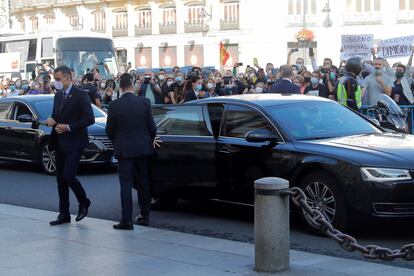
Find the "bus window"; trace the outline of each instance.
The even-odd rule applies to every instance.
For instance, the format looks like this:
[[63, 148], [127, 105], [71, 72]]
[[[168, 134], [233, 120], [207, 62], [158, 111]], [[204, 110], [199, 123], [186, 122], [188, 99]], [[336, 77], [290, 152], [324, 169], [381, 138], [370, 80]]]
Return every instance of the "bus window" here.
[[33, 61], [36, 60], [36, 49], [37, 43], [36, 39], [32, 39], [30, 40], [8, 41], [4, 42], [4, 53], [12, 53], [16, 52], [20, 53], [21, 60], [20, 61], [20, 70], [23, 70], [25, 62], [29, 61]]
[[42, 47], [41, 58], [51, 58], [54, 56], [53, 49], [53, 39], [51, 38], [43, 38], [42, 41]]

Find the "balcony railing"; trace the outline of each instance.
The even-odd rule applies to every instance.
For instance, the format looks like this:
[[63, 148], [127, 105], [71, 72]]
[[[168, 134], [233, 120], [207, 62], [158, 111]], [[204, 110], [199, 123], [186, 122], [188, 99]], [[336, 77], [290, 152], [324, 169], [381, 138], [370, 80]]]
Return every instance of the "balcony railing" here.
[[146, 35], [151, 35], [152, 33], [152, 26], [141, 26], [141, 27], [137, 25], [135, 25], [135, 36]]
[[170, 24], [166, 25], [162, 24], [159, 24], [159, 28], [160, 34], [173, 34], [177, 33], [177, 28], [176, 24]]
[[185, 33], [205, 32], [207, 32], [209, 29], [208, 25], [207, 25], [203, 22], [195, 23], [191, 23], [185, 22]]
[[119, 28], [117, 27], [113, 27], [112, 30], [112, 36], [115, 37], [119, 37], [128, 36], [128, 28], [126, 27]]
[[343, 15], [343, 25], [347, 26], [354, 25], [373, 25], [382, 24], [382, 16], [380, 12], [357, 12], [353, 13], [347, 13]]
[[[303, 21], [303, 15], [290, 15], [286, 16], [286, 22], [288, 27], [302, 27], [304, 22]], [[305, 20], [306, 26], [311, 27], [315, 27], [317, 24], [317, 15], [306, 15]]]
[[410, 23], [414, 23], [414, 12], [413, 10], [409, 10], [407, 11], [401, 11], [397, 12], [397, 23], [404, 24]]
[[225, 20], [221, 19], [220, 22], [220, 30], [224, 31], [229, 30], [239, 30], [240, 28], [240, 21], [238, 20]]
[[106, 31], [106, 29], [104, 28], [96, 28], [94, 27], [90, 29], [92, 30], [90, 31], [94, 32], [105, 33]]

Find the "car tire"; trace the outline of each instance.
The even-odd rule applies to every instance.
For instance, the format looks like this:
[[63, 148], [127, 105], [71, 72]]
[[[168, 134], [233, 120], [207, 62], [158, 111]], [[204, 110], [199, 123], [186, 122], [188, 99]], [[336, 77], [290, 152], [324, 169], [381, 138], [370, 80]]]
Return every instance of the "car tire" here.
[[151, 200], [151, 209], [154, 210], [167, 211], [173, 209], [177, 203], [178, 199], [179, 198], [175, 195], [169, 195], [163, 194], [156, 197], [153, 197]]
[[55, 175], [56, 173], [56, 165], [55, 150], [51, 148], [50, 143], [46, 142], [42, 145], [41, 150], [39, 155], [39, 161], [40, 165], [45, 173], [49, 175]]
[[[322, 212], [327, 220], [336, 228], [342, 231], [346, 230], [348, 228], [347, 211], [346, 205], [342, 191], [337, 185], [337, 181], [329, 174], [324, 172], [314, 172], [304, 177], [301, 183], [300, 188], [303, 190], [307, 197], [307, 203], [312, 207], [317, 209]], [[318, 234], [321, 232], [309, 224], [309, 218], [303, 211], [299, 211], [302, 220], [311, 231]]]

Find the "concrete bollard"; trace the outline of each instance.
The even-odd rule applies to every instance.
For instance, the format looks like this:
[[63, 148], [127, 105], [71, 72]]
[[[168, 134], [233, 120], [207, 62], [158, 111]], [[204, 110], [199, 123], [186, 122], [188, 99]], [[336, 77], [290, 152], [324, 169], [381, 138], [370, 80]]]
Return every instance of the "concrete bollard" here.
[[255, 181], [255, 216], [254, 220], [255, 242], [255, 270], [261, 272], [268, 272], [272, 273], [289, 269], [289, 196], [280, 196], [278, 192], [289, 189], [289, 182], [281, 178], [270, 177], [260, 179]]

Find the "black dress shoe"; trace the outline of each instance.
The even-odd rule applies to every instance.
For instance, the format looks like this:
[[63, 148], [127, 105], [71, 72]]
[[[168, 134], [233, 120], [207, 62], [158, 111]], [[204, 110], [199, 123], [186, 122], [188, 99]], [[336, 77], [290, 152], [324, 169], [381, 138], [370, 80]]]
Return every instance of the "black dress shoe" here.
[[61, 215], [58, 215], [57, 219], [53, 221], [51, 221], [49, 222], [51, 226], [53, 226], [62, 224], [69, 223], [71, 222], [71, 218], [70, 215], [65, 215], [59, 214]]
[[149, 224], [149, 216], [146, 216], [140, 215], [135, 218], [135, 222], [136, 224], [144, 226], [148, 226]]
[[113, 228], [117, 230], [133, 230], [134, 228], [133, 224], [130, 222], [123, 222], [121, 221], [120, 223], [113, 225]]
[[78, 222], [87, 216], [88, 212], [88, 208], [89, 208], [91, 204], [90, 200], [89, 199], [86, 205], [79, 205], [79, 209], [78, 214], [75, 220]]

